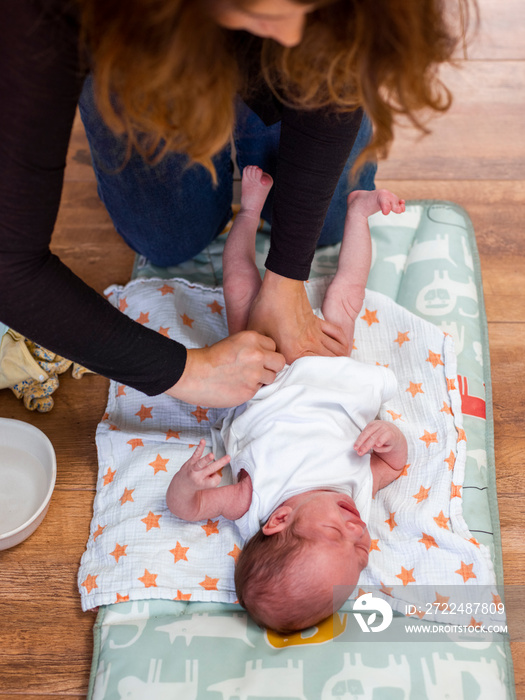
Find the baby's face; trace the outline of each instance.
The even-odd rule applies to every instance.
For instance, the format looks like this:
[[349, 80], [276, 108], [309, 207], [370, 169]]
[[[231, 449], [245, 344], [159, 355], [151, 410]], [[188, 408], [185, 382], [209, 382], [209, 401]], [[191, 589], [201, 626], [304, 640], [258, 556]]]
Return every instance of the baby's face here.
[[356, 586], [361, 570], [367, 566], [371, 540], [366, 525], [361, 519], [354, 502], [351, 498], [343, 494], [331, 491], [311, 491], [293, 497], [286, 502], [293, 507], [294, 530], [299, 536], [303, 536], [311, 542], [309, 549], [311, 557], [318, 571], [323, 573], [332, 585]]

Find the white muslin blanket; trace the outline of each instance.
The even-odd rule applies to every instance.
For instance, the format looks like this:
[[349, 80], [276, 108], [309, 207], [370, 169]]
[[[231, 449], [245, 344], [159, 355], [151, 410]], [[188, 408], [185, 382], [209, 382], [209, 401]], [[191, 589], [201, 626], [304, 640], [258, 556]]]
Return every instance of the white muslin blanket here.
[[[353, 358], [366, 363], [387, 365], [396, 375], [398, 386], [395, 396], [385, 404], [379, 417], [397, 424], [408, 438], [409, 450], [408, 462], [398, 479], [375, 496], [368, 524], [372, 540], [369, 565], [361, 575], [358, 591], [381, 590], [394, 608], [407, 613], [406, 604], [428, 599], [429, 586], [437, 601], [451, 598], [446, 586], [477, 586], [486, 591], [484, 597], [495, 595], [495, 577], [489, 551], [472, 537], [462, 516], [462, 488], [466, 456], [466, 437], [462, 427], [461, 405], [452, 338], [380, 293], [369, 291], [356, 324]], [[211, 428], [222, 410], [184, 404], [163, 395], [153, 398], [111, 381], [107, 410], [97, 430], [99, 473], [90, 535], [77, 578], [84, 610], [120, 601], [157, 598], [235, 603], [233, 573], [235, 560], [243, 544], [235, 524], [220, 517], [206, 522], [186, 523], [173, 516], [166, 507], [165, 493], [173, 475], [189, 457], [201, 437], [211, 446]], [[109, 300], [134, 319], [191, 347], [210, 345], [227, 334], [222, 288], [205, 288], [180, 280], [146, 279], [107, 289]], [[322, 277], [306, 284], [312, 307], [320, 307], [328, 281]]]

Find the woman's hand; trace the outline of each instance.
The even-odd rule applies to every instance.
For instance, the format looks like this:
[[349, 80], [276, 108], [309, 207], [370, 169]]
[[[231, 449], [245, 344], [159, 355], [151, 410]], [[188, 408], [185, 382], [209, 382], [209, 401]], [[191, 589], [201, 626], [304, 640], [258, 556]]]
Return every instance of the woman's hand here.
[[275, 380], [276, 374], [284, 367], [285, 361], [284, 357], [276, 351], [276, 344], [272, 339], [253, 331], [243, 331], [222, 340], [209, 347], [188, 350], [185, 369], [179, 381], [165, 393], [187, 403], [210, 407], [229, 407], [239, 405], [250, 399], [262, 385], [270, 384]]
[[340, 356], [348, 355], [349, 345], [342, 330], [336, 325], [315, 316], [308, 300], [303, 282], [283, 277], [267, 270], [260, 291], [253, 302], [248, 323], [248, 327], [274, 339], [278, 349], [289, 364], [298, 358], [307, 355]]

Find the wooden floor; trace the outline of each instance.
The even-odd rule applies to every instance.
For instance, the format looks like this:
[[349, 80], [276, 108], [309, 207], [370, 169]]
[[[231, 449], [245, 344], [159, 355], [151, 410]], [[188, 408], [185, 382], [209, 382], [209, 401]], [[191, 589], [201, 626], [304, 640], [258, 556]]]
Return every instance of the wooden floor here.
[[[507, 585], [523, 585], [525, 580], [525, 476], [522, 469], [525, 450], [525, 154], [525, 5], [522, 0], [480, 0], [482, 20], [481, 33], [461, 59], [461, 71], [447, 70], [444, 77], [456, 96], [452, 111], [432, 123], [432, 135], [419, 142], [410, 130], [400, 128], [389, 160], [380, 166], [378, 184], [389, 187], [406, 199], [428, 198], [455, 201], [467, 209], [474, 223], [481, 259], [490, 338], [498, 496], [501, 522], [505, 579]], [[58, 460], [57, 485], [46, 520], [33, 536], [16, 548], [0, 553], [0, 699], [79, 698], [86, 695], [91, 660], [94, 614], [81, 612], [76, 580], [78, 565], [88, 536], [97, 471], [94, 432], [106, 406], [107, 380], [89, 375], [78, 381], [65, 375], [55, 396], [56, 404], [51, 414], [29, 414], [8, 390], [0, 391], [0, 416], [26, 420], [45, 431], [54, 444]], [[52, 249], [79, 275], [101, 293], [110, 283], [125, 283], [130, 276], [134, 256], [115, 233], [97, 195], [82, 127], [78, 123], [72, 140], [62, 204]], [[513, 645], [518, 700], [525, 700], [525, 643]]]

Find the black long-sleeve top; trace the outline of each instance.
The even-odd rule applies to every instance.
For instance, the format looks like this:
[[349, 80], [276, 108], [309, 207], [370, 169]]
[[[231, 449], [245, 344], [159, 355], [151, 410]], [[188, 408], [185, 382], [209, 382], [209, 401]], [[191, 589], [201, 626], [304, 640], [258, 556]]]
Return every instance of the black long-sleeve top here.
[[[77, 104], [85, 76], [80, 68], [78, 40], [79, 34], [78, 18], [66, 0], [0, 0], [0, 321], [41, 345], [98, 373], [153, 396], [175, 385], [184, 369], [187, 354], [184, 346], [128, 318], [71, 272], [49, 249], [60, 201], [68, 145]], [[267, 124], [281, 119], [281, 135], [274, 201], [271, 245], [266, 266], [275, 273], [294, 279], [307, 279], [316, 243], [334, 190], [354, 142], [361, 120], [361, 112], [342, 115], [321, 111], [297, 111], [279, 104], [268, 89], [262, 88], [251, 95], [248, 104]]]

